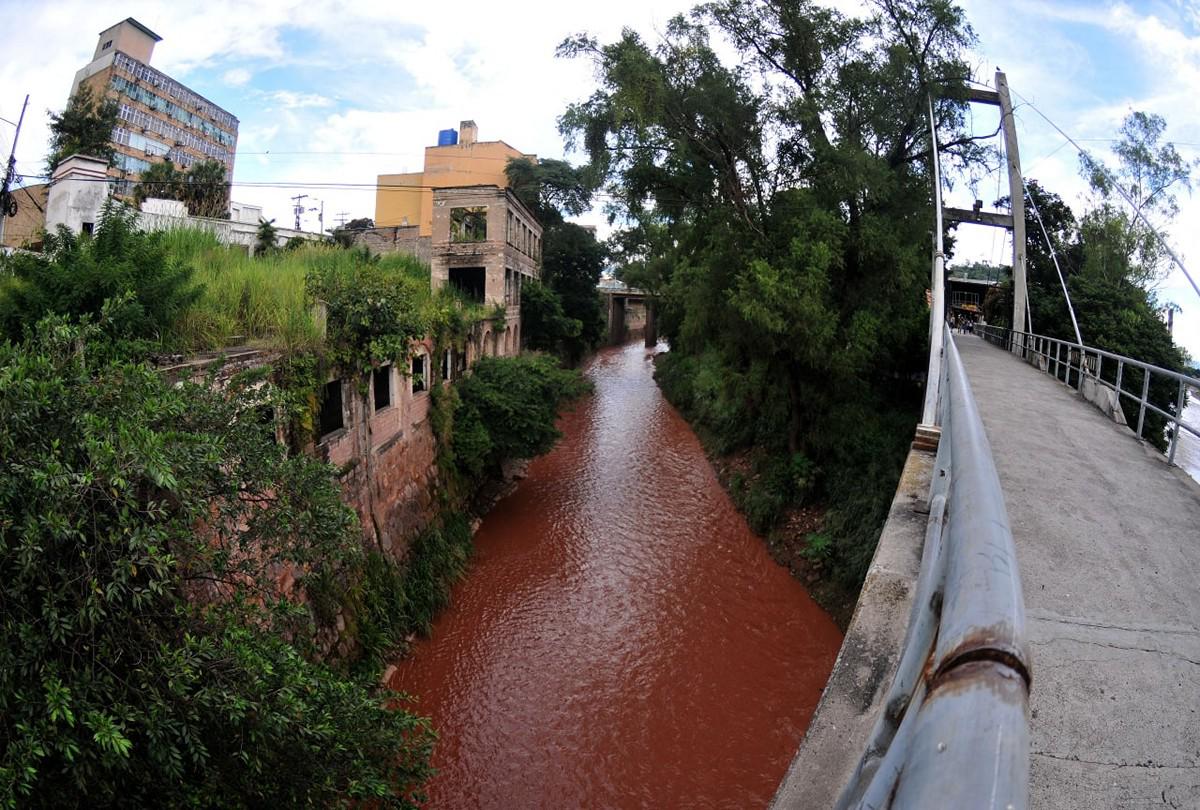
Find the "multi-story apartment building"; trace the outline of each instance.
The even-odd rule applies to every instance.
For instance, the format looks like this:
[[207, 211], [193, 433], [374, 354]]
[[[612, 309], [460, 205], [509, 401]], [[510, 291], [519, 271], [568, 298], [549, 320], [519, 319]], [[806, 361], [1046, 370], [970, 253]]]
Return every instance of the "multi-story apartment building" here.
[[93, 60], [76, 74], [72, 87], [72, 95], [82, 85], [88, 85], [98, 97], [112, 97], [118, 104], [118, 121], [113, 133], [112, 144], [118, 155], [108, 174], [122, 181], [115, 190], [119, 193], [127, 193], [138, 176], [153, 163], [168, 159], [184, 170], [199, 160], [214, 159], [225, 165], [228, 177], [232, 176], [237, 140], [238, 118], [149, 65], [155, 45], [162, 38], [130, 17], [100, 33]]

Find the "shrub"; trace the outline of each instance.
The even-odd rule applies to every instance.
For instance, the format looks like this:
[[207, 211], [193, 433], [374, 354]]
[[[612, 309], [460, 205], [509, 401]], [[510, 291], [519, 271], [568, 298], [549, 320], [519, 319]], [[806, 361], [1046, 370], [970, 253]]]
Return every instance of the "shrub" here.
[[13, 280], [0, 289], [0, 325], [9, 339], [19, 339], [25, 329], [49, 313], [73, 316], [100, 316], [106, 300], [122, 298], [123, 306], [111, 312], [113, 318], [106, 326], [112, 334], [128, 339], [158, 341], [204, 292], [192, 283], [191, 269], [170, 254], [162, 234], [145, 234], [135, 230], [136, 213], [110, 200], [105, 206], [94, 237], [76, 237], [64, 228], [46, 237], [43, 255], [15, 254], [0, 261]]
[[561, 435], [555, 425], [559, 406], [565, 401], [578, 396], [589, 388], [578, 372], [562, 368], [554, 359], [543, 355], [524, 355], [517, 357], [480, 359], [473, 368], [473, 373], [458, 385], [459, 400], [455, 409], [453, 449], [454, 461], [459, 471], [473, 480], [495, 469], [506, 459], [533, 457], [549, 450]]

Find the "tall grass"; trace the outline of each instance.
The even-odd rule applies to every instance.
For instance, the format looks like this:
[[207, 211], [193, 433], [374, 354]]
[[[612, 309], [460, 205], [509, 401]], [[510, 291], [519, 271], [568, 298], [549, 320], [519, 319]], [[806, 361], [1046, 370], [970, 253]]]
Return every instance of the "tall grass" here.
[[288, 350], [314, 349], [320, 345], [323, 335], [314, 315], [313, 302], [306, 290], [306, 278], [310, 272], [349, 271], [355, 264], [370, 260], [395, 273], [400, 284], [421, 278], [428, 290], [429, 268], [414, 257], [398, 254], [368, 260], [364, 253], [335, 246], [312, 244], [295, 249], [252, 258], [239, 249], [220, 245], [212, 234], [200, 230], [178, 229], [162, 234], [163, 243], [174, 258], [192, 268], [194, 282], [204, 291], [197, 301], [179, 318], [166, 342], [184, 352], [221, 348], [236, 341]]

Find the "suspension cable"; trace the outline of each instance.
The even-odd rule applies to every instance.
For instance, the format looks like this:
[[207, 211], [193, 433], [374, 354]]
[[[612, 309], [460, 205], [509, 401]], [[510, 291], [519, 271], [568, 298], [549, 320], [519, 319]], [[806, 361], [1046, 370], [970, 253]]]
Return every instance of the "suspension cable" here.
[[1131, 208], [1136, 218], [1140, 220], [1157, 238], [1174, 263], [1183, 273], [1198, 296], [1200, 296], [1200, 288], [1183, 263], [1171, 247], [1163, 235], [1151, 224], [1131, 198], [1102, 163], [1093, 159], [1090, 154], [1074, 139], [1064, 131], [1031, 102], [1015, 91], [1011, 91], [1073, 145], [1081, 155], [1088, 159], [1090, 163], [1100, 170]]
[[[1083, 342], [1079, 326], [1070, 296], [1065, 281], [1065, 277], [1062, 271], [1053, 245], [1034, 199], [1022, 176], [1022, 184], [1031, 205], [1032, 210], [1042, 232], [1051, 255], [1064, 295], [1075, 333], [1077, 342], [1082, 346]], [[1029, 331], [1033, 331], [1032, 326]]]

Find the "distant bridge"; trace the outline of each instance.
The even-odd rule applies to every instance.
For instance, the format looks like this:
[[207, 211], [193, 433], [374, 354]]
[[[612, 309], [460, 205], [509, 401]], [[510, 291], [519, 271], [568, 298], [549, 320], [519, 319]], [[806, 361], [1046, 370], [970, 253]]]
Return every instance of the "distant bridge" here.
[[608, 342], [612, 345], [622, 344], [628, 339], [640, 333], [644, 336], [646, 346], [651, 347], [657, 344], [657, 332], [652, 295], [639, 289], [630, 287], [617, 279], [609, 277], [603, 277], [596, 287], [605, 302], [605, 313]]

